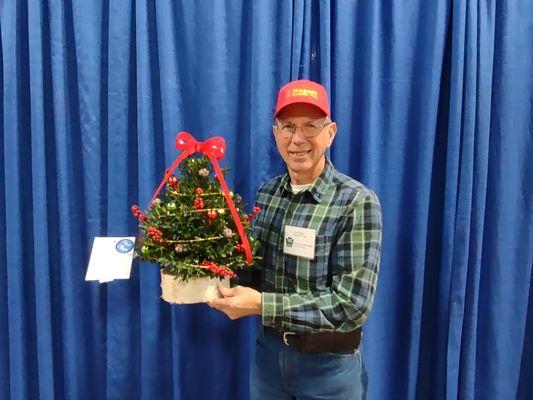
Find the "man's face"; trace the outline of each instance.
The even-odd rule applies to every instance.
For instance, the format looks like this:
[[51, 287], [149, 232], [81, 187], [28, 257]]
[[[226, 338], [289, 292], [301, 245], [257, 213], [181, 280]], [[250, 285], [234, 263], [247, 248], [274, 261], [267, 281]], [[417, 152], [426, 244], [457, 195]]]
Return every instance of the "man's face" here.
[[[291, 178], [297, 177], [297, 182], [292, 182], [302, 184], [311, 183], [321, 172], [325, 164], [325, 152], [332, 144], [336, 131], [336, 123], [327, 123], [324, 113], [316, 107], [305, 103], [295, 103], [283, 109], [277, 118], [280, 124], [275, 124], [273, 130], [279, 153], [287, 165]], [[288, 127], [296, 128], [293, 134], [288, 136], [282, 132], [282, 127]], [[318, 127], [316, 136], [310, 138], [308, 133], [313, 132], [312, 126]]]

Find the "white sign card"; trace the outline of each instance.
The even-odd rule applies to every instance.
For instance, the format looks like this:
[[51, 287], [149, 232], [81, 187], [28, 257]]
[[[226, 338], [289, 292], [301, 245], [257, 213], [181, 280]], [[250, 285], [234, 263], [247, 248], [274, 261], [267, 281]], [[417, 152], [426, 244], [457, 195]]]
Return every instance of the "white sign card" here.
[[113, 281], [115, 279], [129, 279], [134, 252], [135, 237], [95, 237], [93, 243], [91, 255], [85, 279], [87, 281], [99, 281], [100, 283]]

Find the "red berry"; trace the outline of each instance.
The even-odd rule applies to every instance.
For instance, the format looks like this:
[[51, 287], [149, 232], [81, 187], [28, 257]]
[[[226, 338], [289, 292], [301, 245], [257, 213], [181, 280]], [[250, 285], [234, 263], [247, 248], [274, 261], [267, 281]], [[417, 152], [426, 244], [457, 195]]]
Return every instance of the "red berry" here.
[[244, 252], [244, 247], [243, 245], [239, 243], [240, 244], [235, 245], [234, 248], [236, 251], [241, 253]]
[[148, 236], [150, 236], [154, 241], [158, 241], [163, 238], [161, 237], [163, 236], [161, 231], [154, 227], [149, 227], [148, 230]]
[[196, 198], [193, 205], [196, 210], [203, 209], [204, 207], [204, 203], [202, 199], [200, 198]]
[[197, 189], [196, 187], [196, 192], [198, 195], [202, 195], [203, 194], [203, 190], [199, 187]]

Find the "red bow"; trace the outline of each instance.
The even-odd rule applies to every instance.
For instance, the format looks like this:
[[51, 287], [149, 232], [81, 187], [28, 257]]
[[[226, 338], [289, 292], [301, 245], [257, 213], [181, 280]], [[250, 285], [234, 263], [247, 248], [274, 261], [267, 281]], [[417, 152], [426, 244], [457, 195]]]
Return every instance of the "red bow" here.
[[244, 230], [243, 226], [232, 200], [220, 167], [217, 160], [223, 158], [225, 153], [226, 147], [225, 140], [221, 137], [213, 137], [204, 142], [198, 142], [191, 134], [181, 131], [176, 138], [176, 148], [183, 151], [168, 169], [163, 179], [151, 200], [149, 206], [150, 207], [157, 196], [181, 161], [190, 155], [198, 152], [206, 155], [211, 161], [214, 167], [216, 176], [220, 184], [241, 239], [245, 252], [247, 263], [250, 264], [253, 262], [249, 242]]
[[209, 152], [215, 159], [222, 159], [224, 156], [226, 148], [225, 140], [221, 137], [213, 137], [204, 142], [198, 142], [191, 134], [181, 131], [176, 138], [176, 149], [181, 150], [188, 154], [185, 157], [191, 154], [198, 152], [208, 155]]

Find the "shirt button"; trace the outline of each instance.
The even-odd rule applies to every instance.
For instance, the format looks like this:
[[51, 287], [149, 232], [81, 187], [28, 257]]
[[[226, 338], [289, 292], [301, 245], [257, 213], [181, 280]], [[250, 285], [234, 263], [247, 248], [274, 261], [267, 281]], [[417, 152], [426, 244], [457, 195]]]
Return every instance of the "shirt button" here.
[[294, 208], [293, 206], [289, 206], [286, 213], [286, 216], [290, 218], [290, 216], [291, 218], [294, 212]]

